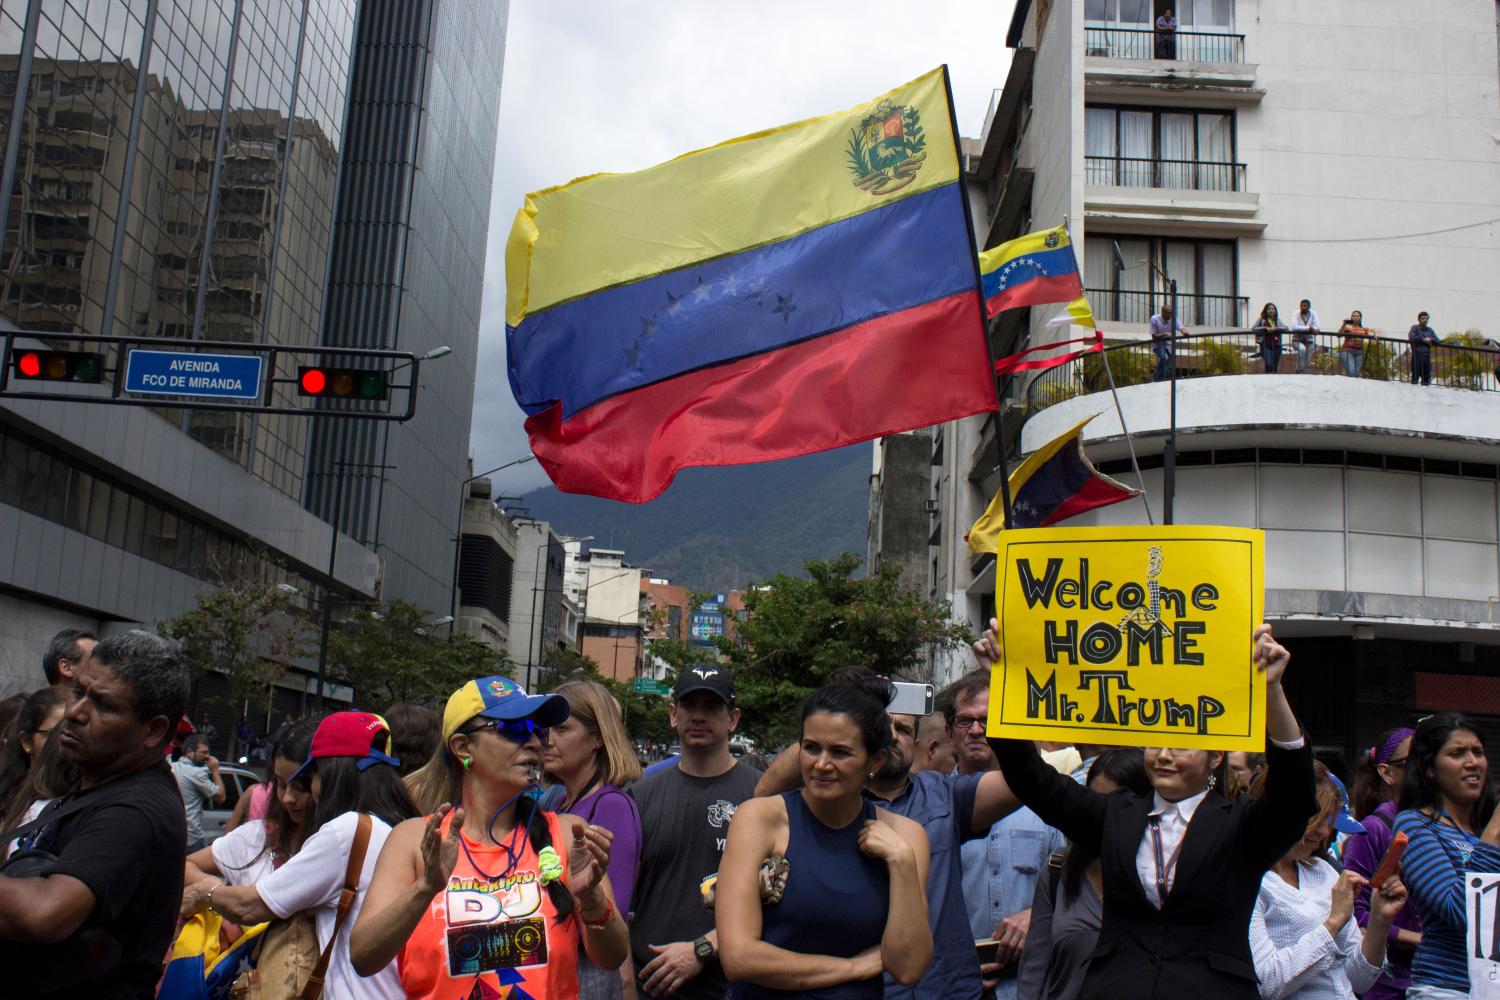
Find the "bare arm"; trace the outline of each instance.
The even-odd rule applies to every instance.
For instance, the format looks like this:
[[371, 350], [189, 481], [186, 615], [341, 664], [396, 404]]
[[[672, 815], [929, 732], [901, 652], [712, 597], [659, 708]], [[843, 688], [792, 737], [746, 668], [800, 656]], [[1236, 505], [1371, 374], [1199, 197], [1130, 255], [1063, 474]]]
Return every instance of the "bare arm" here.
[[253, 790], [253, 787], [239, 798], [228, 822], [225, 829], [226, 834], [234, 830], [246, 821]]
[[976, 837], [985, 835], [992, 825], [1020, 807], [1021, 803], [1011, 790], [1002, 771], [985, 772], [980, 780], [976, 792], [971, 832]]
[[[581, 928], [581, 943], [590, 960], [602, 970], [615, 970], [625, 962], [630, 950], [629, 933], [623, 917], [615, 903], [613, 892], [606, 874], [612, 835], [606, 828], [588, 824], [577, 816], [562, 816], [564, 835], [570, 837], [568, 889], [574, 897]], [[601, 921], [607, 910], [608, 918]]]
[[889, 907], [880, 949], [882, 967], [898, 982], [907, 986], [916, 986], [933, 957], [933, 942], [925, 890], [929, 864], [929, 850], [925, 830], [913, 821], [881, 810], [875, 823], [870, 824], [861, 835], [861, 849], [868, 854], [875, 854], [869, 845], [877, 832], [876, 827], [891, 831], [904, 849], [886, 858], [889, 875]]
[[455, 817], [446, 838], [437, 831], [449, 808], [443, 805], [431, 818], [405, 820], [391, 831], [381, 851], [358, 918], [350, 932], [350, 962], [361, 976], [374, 975], [394, 960], [421, 919], [434, 896], [444, 887], [457, 859], [462, 815], [461, 810]]
[[276, 915], [266, 905], [254, 885], [229, 886], [216, 879], [209, 879], [194, 887], [210, 909], [242, 925], [251, 925], [275, 919]]
[[756, 785], [755, 793], [757, 797], [773, 796], [802, 786], [798, 761], [799, 749], [798, 744], [794, 743], [777, 755]]
[[785, 806], [777, 799], [754, 799], [742, 804], [732, 819], [727, 844], [719, 870], [715, 906], [715, 922], [718, 933], [721, 964], [727, 979], [786, 990], [812, 990], [875, 977], [882, 973], [882, 961], [879, 948], [871, 948], [852, 959], [796, 953], [761, 941], [763, 924], [758, 882], [759, 866], [774, 852], [777, 829], [785, 829]]
[[205, 902], [206, 892], [215, 883], [222, 881], [222, 873], [213, 857], [211, 847], [206, 847], [190, 855], [185, 861], [183, 897], [180, 910], [181, 916], [185, 919], [197, 910]]
[[48, 877], [26, 878], [0, 878], [0, 940], [40, 944], [60, 943], [77, 931], [94, 910], [96, 902], [93, 892], [81, 881], [69, 875], [54, 875]]
[[225, 800], [227, 793], [220, 772], [219, 760], [211, 756], [208, 761], [209, 774], [214, 786], [214, 791], [212, 797], [214, 803], [222, 804]]

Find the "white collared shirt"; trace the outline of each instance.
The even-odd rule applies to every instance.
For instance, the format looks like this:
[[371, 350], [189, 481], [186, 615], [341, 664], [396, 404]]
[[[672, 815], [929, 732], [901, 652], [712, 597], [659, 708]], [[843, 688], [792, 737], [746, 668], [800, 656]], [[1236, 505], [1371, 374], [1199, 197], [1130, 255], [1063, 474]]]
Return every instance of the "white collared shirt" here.
[[[1160, 817], [1161, 852], [1166, 866], [1163, 877], [1169, 893], [1173, 884], [1178, 855], [1189, 824], [1207, 794], [1206, 790], [1176, 802], [1167, 801], [1157, 793], [1153, 793], [1153, 806], [1148, 816]], [[1163, 905], [1158, 891], [1156, 849], [1150, 821], [1138, 849], [1136, 860], [1137, 871], [1147, 899], [1158, 909]]]
[[[1207, 794], [1206, 790], [1176, 802], [1169, 802], [1153, 791], [1153, 806], [1147, 816], [1160, 816], [1161, 848], [1165, 871], [1163, 877], [1169, 895], [1174, 883], [1176, 866], [1182, 843], [1192, 818]], [[1158, 891], [1156, 849], [1150, 820], [1137, 850], [1136, 863], [1138, 875], [1146, 897], [1159, 910], [1163, 904]], [[1277, 741], [1267, 736], [1268, 742], [1281, 749], [1290, 750], [1300, 749], [1305, 743], [1302, 737], [1290, 742]]]

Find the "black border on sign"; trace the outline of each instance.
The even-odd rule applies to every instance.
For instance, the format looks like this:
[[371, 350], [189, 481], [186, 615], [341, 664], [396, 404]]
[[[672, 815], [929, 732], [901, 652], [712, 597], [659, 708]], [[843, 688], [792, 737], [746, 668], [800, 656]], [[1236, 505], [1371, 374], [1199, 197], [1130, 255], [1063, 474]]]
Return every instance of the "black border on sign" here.
[[[1240, 545], [1251, 549], [1252, 558], [1247, 559], [1249, 574], [1247, 593], [1252, 594], [1252, 613], [1254, 586], [1253, 543], [1247, 539], [1201, 537], [1173, 539], [1154, 534], [1140, 537], [1078, 540], [1055, 539], [1007, 543], [1006, 550], [1031, 545], [1086, 545], [1095, 546], [1125, 543], [1176, 541], [1181, 542], [1214, 542]], [[1159, 736], [1171, 735], [1160, 729], [1145, 729], [1119, 726], [1109, 727], [1079, 723], [1012, 721], [1003, 717], [1009, 673], [1008, 667], [1002, 671], [1002, 684], [998, 710], [1002, 713], [996, 724], [1021, 728], [1065, 729], [1083, 733], [1128, 733]], [[1204, 733], [1201, 738], [1210, 738], [1218, 736], [1252, 738], [1255, 731], [1254, 660], [1249, 662], [1247, 675], [1249, 712], [1246, 732]], [[1006, 591], [1010, 584], [1008, 559], [997, 559], [997, 573], [1003, 574], [1004, 580], [998, 591], [997, 615], [999, 619], [1002, 650], [1008, 646], [1005, 640], [1006, 624], [1004, 614]], [[1185, 734], [1197, 737], [1197, 733]]]

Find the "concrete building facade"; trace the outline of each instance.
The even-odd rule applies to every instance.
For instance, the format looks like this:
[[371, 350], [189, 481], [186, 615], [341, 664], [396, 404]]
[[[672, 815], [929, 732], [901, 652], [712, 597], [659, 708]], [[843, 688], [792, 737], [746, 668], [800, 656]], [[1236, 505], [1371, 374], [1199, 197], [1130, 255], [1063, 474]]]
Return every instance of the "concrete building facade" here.
[[[1138, 0], [1020, 0], [1009, 32], [1010, 68], [979, 137], [964, 144], [980, 247], [1067, 221], [1092, 306], [1112, 349], [1121, 402], [1156, 518], [1162, 517], [1162, 456], [1169, 428], [1169, 386], [1151, 382], [1145, 323], [1177, 281], [1179, 315], [1193, 336], [1178, 347], [1175, 520], [1260, 527], [1267, 531], [1267, 612], [1298, 658], [1318, 664], [1297, 679], [1315, 741], [1332, 752], [1368, 745], [1373, 732], [1460, 691], [1448, 701], [1500, 719], [1500, 701], [1488, 689], [1500, 665], [1500, 630], [1491, 613], [1500, 590], [1500, 508], [1497, 504], [1500, 401], [1490, 359], [1453, 348], [1434, 386], [1410, 385], [1406, 330], [1425, 309], [1440, 334], [1500, 332], [1500, 63], [1495, 12], [1488, 5], [1446, 0], [1419, 9], [1285, 0], [1206, 0], [1178, 6], [1183, 25], [1165, 52], [1150, 25], [1162, 4]], [[929, 591], [977, 630], [993, 612], [994, 557], [969, 558], [963, 536], [999, 486], [1001, 451], [1013, 463], [1088, 414], [1101, 413], [1084, 434], [1090, 455], [1106, 472], [1134, 484], [1122, 427], [1097, 369], [1084, 362], [1002, 385], [1002, 435], [992, 417], [956, 422], [931, 431]], [[1285, 322], [1303, 297], [1311, 300], [1324, 330], [1301, 377], [1289, 341], [1277, 377], [1249, 379], [1263, 369], [1246, 330], [1265, 302], [1276, 302]], [[1077, 334], [1044, 325], [1061, 306], [1007, 312], [990, 325], [996, 355]], [[1339, 321], [1355, 308], [1381, 337], [1359, 378], [1339, 378]], [[1146, 523], [1145, 506], [1132, 501], [1069, 523]], [[968, 667], [961, 655], [933, 663], [939, 682]]]
[[642, 581], [650, 575], [624, 562], [624, 551], [593, 548], [587, 555], [588, 578], [579, 650], [594, 660], [603, 676], [626, 681], [637, 675], [642, 648], [643, 626], [642, 610], [644, 601]]

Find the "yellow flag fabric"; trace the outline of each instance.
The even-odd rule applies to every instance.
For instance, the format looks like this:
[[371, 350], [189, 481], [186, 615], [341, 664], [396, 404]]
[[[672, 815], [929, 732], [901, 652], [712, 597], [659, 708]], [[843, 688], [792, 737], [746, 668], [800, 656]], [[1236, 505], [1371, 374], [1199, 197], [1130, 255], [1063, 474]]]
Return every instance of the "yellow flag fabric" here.
[[1059, 226], [1027, 234], [979, 253], [980, 269], [982, 273], [993, 272], [1009, 261], [1028, 255], [1059, 251], [1072, 246], [1066, 226]]
[[1081, 296], [1068, 305], [1064, 310], [1048, 321], [1048, 327], [1075, 325], [1085, 327], [1091, 330], [1097, 329], [1097, 325], [1090, 306], [1085, 296]]
[[[606, 288], [773, 243], [958, 180], [959, 162], [951, 130], [943, 68], [939, 68], [877, 99], [845, 111], [733, 139], [632, 174], [595, 174], [528, 195], [514, 222], [506, 247], [507, 325], [515, 327], [528, 315]], [[876, 190], [850, 173], [865, 154], [863, 133], [850, 127], [850, 117], [870, 119], [870, 140], [880, 142], [882, 127], [893, 127], [876, 116], [883, 108], [914, 108], [925, 137], [925, 161], [919, 171], [888, 180]]]

